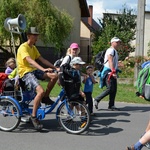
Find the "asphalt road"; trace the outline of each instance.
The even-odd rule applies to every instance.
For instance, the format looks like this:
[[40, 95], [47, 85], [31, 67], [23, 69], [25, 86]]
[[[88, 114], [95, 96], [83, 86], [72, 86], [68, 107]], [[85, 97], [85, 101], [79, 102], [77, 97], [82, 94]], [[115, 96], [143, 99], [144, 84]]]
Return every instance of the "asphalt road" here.
[[[47, 115], [45, 119], [42, 122], [45, 128], [40, 132], [35, 131], [32, 125], [33, 124], [21, 123], [17, 129], [12, 132], [4, 132], [0, 131], [0, 150], [51, 150], [109, 150], [125, 150], [126, 145], [131, 145], [135, 143], [144, 132], [150, 116], [149, 112], [150, 110], [150, 105], [146, 105], [126, 103], [116, 103], [116, 107], [120, 107], [121, 111], [108, 111], [107, 108], [108, 102], [102, 102], [99, 104], [100, 110], [94, 110], [97, 116], [92, 117], [92, 121], [89, 130], [84, 133], [80, 135], [74, 135], [66, 133], [59, 125], [55, 117], [55, 111], [51, 114]], [[146, 150], [145, 146], [142, 150]]]

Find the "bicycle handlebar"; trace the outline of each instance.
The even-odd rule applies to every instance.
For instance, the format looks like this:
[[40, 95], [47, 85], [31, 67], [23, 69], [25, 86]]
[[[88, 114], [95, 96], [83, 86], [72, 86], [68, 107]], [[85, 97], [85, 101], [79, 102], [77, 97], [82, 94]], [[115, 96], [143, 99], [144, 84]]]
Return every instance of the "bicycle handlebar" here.
[[49, 73], [47, 72], [52, 73], [57, 73], [58, 75], [58, 71], [55, 69], [54, 69], [50, 71], [45, 71], [45, 73]]

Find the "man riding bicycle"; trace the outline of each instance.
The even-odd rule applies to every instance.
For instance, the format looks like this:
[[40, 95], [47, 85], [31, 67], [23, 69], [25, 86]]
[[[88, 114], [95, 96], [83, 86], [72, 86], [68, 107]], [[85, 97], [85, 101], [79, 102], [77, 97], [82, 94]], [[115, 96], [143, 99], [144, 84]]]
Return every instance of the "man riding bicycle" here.
[[[50, 105], [54, 103], [49, 97], [49, 95], [55, 84], [58, 78], [58, 76], [56, 73], [52, 72], [53, 69], [57, 69], [55, 66], [41, 56], [36, 47], [34, 44], [35, 44], [38, 38], [39, 32], [38, 32], [36, 27], [30, 27], [27, 32], [27, 40], [25, 43], [21, 44], [19, 48], [18, 47], [17, 57], [18, 73], [20, 78], [25, 82], [25, 86], [31, 88], [36, 91], [36, 95], [34, 99], [33, 109], [31, 117], [31, 120], [36, 130], [42, 129], [43, 126], [37, 118], [36, 116], [37, 110], [40, 104], [40, 102]], [[46, 91], [45, 92], [43, 88], [40, 84], [38, 80], [43, 80], [45, 79], [48, 78], [50, 79], [48, 84], [47, 87]], [[44, 68], [36, 62], [36, 60], [40, 61], [42, 63], [48, 67], [49, 68]]]

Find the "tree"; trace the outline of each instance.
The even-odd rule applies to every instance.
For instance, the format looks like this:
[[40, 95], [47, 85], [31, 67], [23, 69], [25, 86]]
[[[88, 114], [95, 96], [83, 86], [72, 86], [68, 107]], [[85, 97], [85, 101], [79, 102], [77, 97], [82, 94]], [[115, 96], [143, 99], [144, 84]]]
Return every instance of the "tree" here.
[[132, 9], [128, 9], [124, 4], [124, 8], [121, 10], [116, 14], [110, 15], [112, 14], [105, 14], [104, 18], [101, 21], [99, 18], [99, 24], [100, 22], [101, 29], [95, 33], [95, 37], [93, 43], [93, 50], [94, 54], [98, 53], [98, 52], [108, 48], [110, 45], [110, 39], [115, 36], [120, 38], [122, 41], [122, 46], [118, 51], [120, 59], [120, 60], [124, 60], [129, 54], [129, 53], [134, 51], [135, 49], [135, 48], [131, 46], [131, 41], [135, 39], [135, 35], [136, 29], [135, 31], [136, 25], [136, 17], [137, 16], [133, 15], [134, 10]]
[[[0, 3], [0, 8], [1, 12], [0, 17], [0, 49], [3, 49], [5, 52], [4, 45], [2, 45], [8, 41], [9, 41], [10, 47], [11, 49], [11, 40], [10, 33], [4, 29], [4, 22], [7, 17], [15, 18], [19, 15], [17, 14], [22, 14], [26, 17], [27, 28], [31, 26], [36, 26], [39, 30], [40, 34], [40, 38], [45, 44], [45, 45], [49, 44], [53, 44], [59, 51], [62, 47], [63, 49], [63, 44], [67, 39], [69, 36], [73, 26], [73, 21], [70, 15], [63, 11], [58, 10], [56, 7], [51, 4], [49, 0], [32, 0], [28, 1], [24, 0], [1, 0]], [[19, 45], [21, 42], [21, 37], [16, 34], [14, 34], [15, 42], [16, 45]]]

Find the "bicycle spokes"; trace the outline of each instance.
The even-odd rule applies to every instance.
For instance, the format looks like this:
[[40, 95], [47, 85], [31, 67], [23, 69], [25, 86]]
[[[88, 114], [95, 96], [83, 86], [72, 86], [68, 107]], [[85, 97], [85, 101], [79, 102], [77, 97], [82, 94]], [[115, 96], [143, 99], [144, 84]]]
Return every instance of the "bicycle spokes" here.
[[5, 99], [1, 99], [0, 106], [0, 129], [4, 131], [11, 131], [13, 130], [19, 125], [20, 121], [20, 116], [18, 108], [13, 101], [9, 100], [11, 99], [3, 98]]
[[59, 113], [57, 117], [59, 118], [59, 122], [62, 127], [68, 132], [70, 133], [77, 134], [84, 132], [88, 127], [90, 122], [90, 114], [86, 106], [81, 103], [82, 102], [77, 101], [69, 102], [68, 103], [69, 108], [68, 106], [66, 110], [66, 106], [65, 103], [60, 107]]

